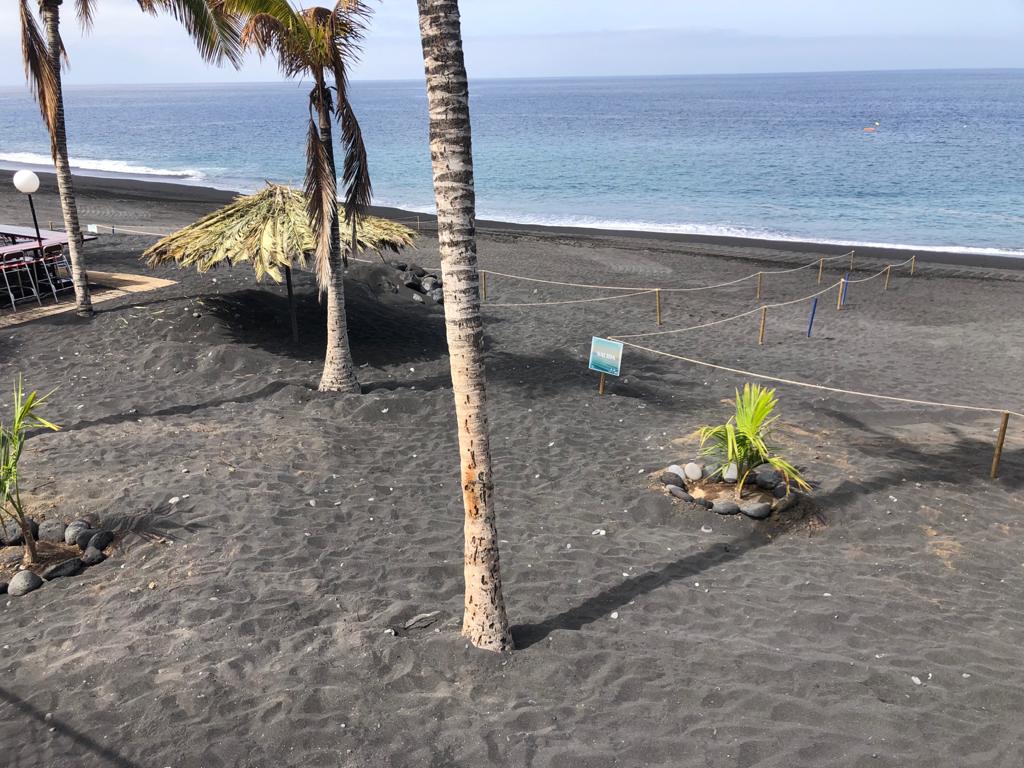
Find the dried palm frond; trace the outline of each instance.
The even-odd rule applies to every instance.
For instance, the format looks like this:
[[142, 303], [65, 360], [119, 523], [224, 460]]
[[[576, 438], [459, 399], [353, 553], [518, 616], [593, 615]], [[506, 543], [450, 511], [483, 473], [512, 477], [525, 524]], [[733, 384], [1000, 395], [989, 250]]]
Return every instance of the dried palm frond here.
[[54, 135], [58, 103], [58, 86], [56, 77], [51, 66], [46, 42], [28, 5], [28, 0], [20, 0], [19, 5], [22, 51], [26, 75], [31, 90], [38, 104], [52, 141]]
[[305, 197], [309, 222], [315, 239], [315, 269], [318, 285], [325, 291], [331, 271], [330, 259], [332, 235], [337, 206], [336, 189], [336, 181], [328, 147], [323, 143], [311, 109], [308, 131], [307, 148], [307, 164], [305, 182]]
[[[257, 194], [238, 197], [235, 201], [157, 242], [141, 256], [152, 266], [174, 263], [181, 267], [196, 267], [201, 273], [221, 264], [251, 263], [258, 279], [268, 276], [279, 283], [283, 278], [283, 268], [293, 266], [306, 267], [316, 251], [317, 240], [310, 222], [305, 195], [293, 188], [271, 184]], [[382, 254], [387, 251], [396, 252], [413, 244], [415, 231], [395, 222], [374, 216], [357, 217], [357, 238], [360, 247]]]

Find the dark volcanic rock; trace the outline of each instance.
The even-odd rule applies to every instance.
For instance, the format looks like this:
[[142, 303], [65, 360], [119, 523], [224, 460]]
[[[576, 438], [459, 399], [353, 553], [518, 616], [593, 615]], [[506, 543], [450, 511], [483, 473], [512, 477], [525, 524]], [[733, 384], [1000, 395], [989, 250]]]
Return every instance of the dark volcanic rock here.
[[8, 583], [6, 582], [0, 581], [0, 595], [5, 594], [7, 593], [8, 587]]
[[7, 546], [17, 545], [22, 543], [22, 533], [19, 524], [15, 519], [5, 518], [0, 521], [0, 545]]
[[73, 520], [67, 527], [65, 531], [65, 536], [64, 540], [66, 544], [71, 545], [75, 544], [79, 533], [92, 527], [87, 521], [81, 520]]
[[761, 520], [771, 516], [771, 505], [764, 502], [758, 502], [742, 506], [740, 510], [743, 514], [753, 519]]
[[775, 498], [780, 499], [785, 497], [789, 492], [789, 488], [784, 482], [774, 487], [772, 494]]
[[38, 575], [31, 571], [21, 571], [12, 578], [8, 586], [8, 594], [15, 596], [21, 596], [37, 589], [44, 583]]
[[[7, 546], [19, 545], [24, 543], [21, 528], [17, 520], [9, 518], [4, 518], [0, 523], [0, 545]], [[38, 539], [39, 527], [38, 523], [30, 517], [25, 520], [34, 538]]]
[[80, 561], [86, 566], [92, 566], [101, 563], [106, 557], [102, 551], [91, 546], [89, 546], [84, 553]]
[[105, 549], [114, 541], [114, 533], [108, 530], [98, 530], [89, 542], [88, 546], [101, 550]]
[[720, 499], [714, 501], [712, 508], [715, 513], [722, 515], [734, 515], [740, 513], [740, 506], [734, 502], [729, 500]]
[[42, 522], [39, 527], [39, 540], [54, 543], [64, 543], [64, 539], [66, 527], [62, 520], [56, 519], [49, 519]]
[[75, 543], [79, 549], [83, 551], [88, 548], [90, 542], [93, 536], [95, 536], [98, 532], [97, 530], [89, 528], [81, 531], [75, 538]]
[[772, 490], [784, 479], [782, 473], [769, 465], [762, 465], [755, 469], [754, 477], [756, 485], [760, 488], [766, 490]]
[[62, 562], [49, 567], [42, 574], [42, 578], [47, 581], [51, 581], [58, 578], [75, 576], [84, 570], [85, 564], [78, 558], [71, 558]]
[[674, 485], [667, 486], [670, 493], [673, 497], [686, 501], [693, 501], [693, 498], [684, 488]]
[[673, 472], [666, 471], [661, 474], [660, 481], [667, 486], [677, 486], [685, 489], [685, 483], [682, 477]]

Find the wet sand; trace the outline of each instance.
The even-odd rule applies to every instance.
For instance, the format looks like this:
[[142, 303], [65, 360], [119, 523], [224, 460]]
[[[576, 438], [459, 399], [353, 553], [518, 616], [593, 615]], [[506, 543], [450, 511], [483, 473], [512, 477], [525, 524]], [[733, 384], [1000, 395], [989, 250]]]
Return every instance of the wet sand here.
[[[507, 658], [473, 651], [457, 634], [461, 607], [461, 510], [451, 392], [441, 309], [374, 290], [373, 268], [359, 264], [349, 274], [350, 332], [363, 395], [336, 397], [315, 392], [325, 344], [321, 314], [309, 275], [298, 276], [301, 344], [289, 340], [284, 286], [256, 285], [250, 270], [154, 271], [177, 284], [105, 303], [91, 322], [60, 314], [0, 334], [0, 383], [22, 371], [33, 388], [59, 387], [47, 412], [65, 430], [30, 439], [23, 468], [36, 517], [87, 515], [123, 534], [109, 561], [21, 598], [0, 597], [0, 743], [11, 766], [772, 766], [1018, 766], [1024, 746], [1024, 522], [1024, 424], [1012, 422], [998, 482], [987, 479], [998, 416], [886, 403], [782, 386], [780, 442], [813, 481], [817, 525], [792, 529], [685, 508], [649, 488], [652, 473], [693, 454], [695, 427], [727, 417], [726, 400], [745, 379], [632, 350], [603, 398], [585, 364], [591, 337], [655, 331], [652, 296], [524, 309], [497, 305], [590, 299], [596, 292], [492, 277], [485, 314], [496, 491], [506, 596], [519, 650]], [[898, 270], [887, 293], [878, 280], [852, 285], [844, 312], [822, 301], [811, 339], [806, 338], [807, 305], [771, 312], [764, 346], [757, 346], [757, 317], [645, 342], [656, 349], [782, 377], [919, 399], [1021, 409], [1024, 274], [975, 261], [970, 267], [923, 263], [914, 278]], [[588, 284], [677, 287], [728, 281], [758, 271], [800, 266], [817, 257], [778, 244], [702, 243], [664, 236], [482, 225], [478, 250], [485, 269]], [[79, 179], [83, 220], [164, 231], [223, 203], [230, 194], [193, 188]], [[664, 294], [664, 330], [722, 318], [758, 306], [749, 282], [704, 293]], [[154, 237], [116, 235], [88, 244], [89, 265], [98, 271], [149, 273], [137, 257]], [[764, 299], [782, 302], [814, 291], [816, 269], [769, 277]], [[0, 221], [27, 224], [23, 198], [0, 186]], [[437, 265], [436, 241], [424, 223], [414, 261]], [[885, 262], [858, 253], [856, 278], [876, 272]], [[408, 618], [440, 610], [435, 625], [406, 632]], [[58, 217], [45, 187], [38, 201], [43, 219]]]

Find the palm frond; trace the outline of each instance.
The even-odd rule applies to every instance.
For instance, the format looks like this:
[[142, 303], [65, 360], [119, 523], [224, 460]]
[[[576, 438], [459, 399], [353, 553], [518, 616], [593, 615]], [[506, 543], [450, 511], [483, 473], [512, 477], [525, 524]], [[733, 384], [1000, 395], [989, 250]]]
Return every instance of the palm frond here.
[[305, 181], [305, 191], [308, 216], [316, 243], [314, 259], [314, 268], [321, 290], [325, 290], [330, 276], [330, 262], [331, 240], [337, 205], [336, 194], [336, 181], [327, 149], [322, 140], [317, 126], [311, 112], [307, 140], [307, 163]]
[[49, 58], [47, 45], [26, 0], [20, 0], [19, 5], [22, 51], [26, 75], [30, 88], [39, 107], [45, 124], [50, 134], [51, 144], [54, 140], [58, 105], [58, 83]]
[[[290, 265], [305, 268], [316, 251], [317, 241], [311, 225], [305, 197], [300, 191], [281, 185], [269, 185], [256, 194], [238, 197], [235, 201], [159, 241], [142, 255], [152, 267], [174, 263], [181, 267], [195, 267], [201, 273], [222, 264], [232, 265], [251, 263], [258, 279], [268, 276], [279, 283], [283, 278], [283, 268]], [[416, 232], [398, 223], [372, 215], [357, 218], [357, 238], [361, 247], [381, 253], [396, 252], [413, 245]]]
[[85, 31], [89, 31], [92, 29], [94, 20], [95, 0], [76, 0], [75, 4], [76, 10], [76, 14], [80, 24]]
[[226, 60], [238, 68], [241, 63], [240, 22], [238, 15], [230, 11], [230, 6], [223, 0], [136, 0], [142, 10], [153, 13], [159, 10], [165, 12], [182, 24], [195, 43], [200, 54], [205, 61], [218, 64]]
[[736, 389], [735, 412], [725, 424], [699, 428], [701, 456], [711, 457], [717, 463], [712, 475], [721, 475], [731, 463], [736, 465], [738, 476], [742, 478], [738, 484], [738, 493], [742, 493], [743, 481], [752, 469], [763, 463], [769, 463], [784, 474], [787, 482], [794, 481], [803, 489], [809, 488], [797, 469], [785, 459], [777, 455], [775, 447], [769, 442], [771, 428], [778, 419], [778, 415], [774, 413], [778, 403], [775, 391], [757, 384], [746, 383], [742, 390]]
[[260, 56], [265, 55], [269, 50], [277, 48], [279, 42], [289, 33], [286, 25], [278, 18], [272, 14], [260, 13], [249, 16], [241, 31], [240, 40], [243, 47], [256, 49]]
[[341, 141], [344, 154], [342, 180], [344, 199], [345, 217], [348, 221], [354, 216], [361, 214], [370, 203], [372, 198], [372, 186], [368, 165], [368, 157], [360, 126], [349, 101], [344, 95], [339, 93], [336, 107], [342, 131]]

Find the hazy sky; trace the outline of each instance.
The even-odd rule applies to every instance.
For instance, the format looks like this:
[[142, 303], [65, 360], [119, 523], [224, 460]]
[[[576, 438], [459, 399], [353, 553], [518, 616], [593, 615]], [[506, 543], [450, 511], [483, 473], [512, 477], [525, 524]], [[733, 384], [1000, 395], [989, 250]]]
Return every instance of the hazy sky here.
[[[473, 77], [774, 72], [873, 69], [993, 67], [1024, 67], [1024, 0], [675, 0], [461, 0], [468, 68]], [[135, 0], [98, 0], [97, 28], [86, 38], [78, 30], [71, 1], [62, 5], [66, 42], [72, 61], [67, 83], [187, 82], [279, 79], [273, 63], [252, 61], [241, 72], [204, 66], [179, 27], [168, 18], [154, 19], [139, 12]], [[378, 8], [362, 61], [352, 72], [357, 79], [409, 79], [423, 77], [414, 0], [370, 0]], [[0, 85], [23, 84], [16, 2], [4, 0], [0, 9]]]

